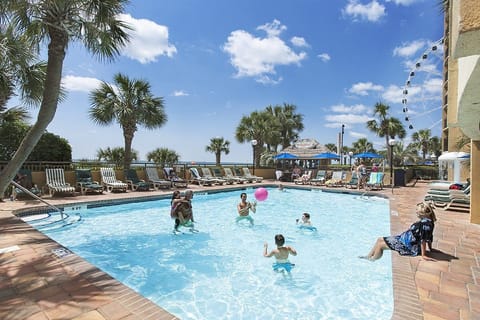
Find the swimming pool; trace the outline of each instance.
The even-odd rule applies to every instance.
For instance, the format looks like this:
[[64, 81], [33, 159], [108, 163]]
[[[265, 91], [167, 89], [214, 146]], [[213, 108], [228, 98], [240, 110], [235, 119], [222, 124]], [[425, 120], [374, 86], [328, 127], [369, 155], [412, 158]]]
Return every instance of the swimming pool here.
[[[367, 199], [351, 195], [289, 189], [285, 192], [270, 188], [268, 200], [258, 203], [254, 226], [235, 222], [236, 208], [241, 191], [205, 195], [196, 194], [193, 200], [194, 212], [199, 233], [173, 234], [169, 210], [169, 199], [77, 210], [75, 223], [63, 228], [43, 229], [44, 233], [181, 319], [390, 319], [393, 309], [392, 277], [390, 253], [375, 263], [356, 258], [368, 251], [377, 236], [389, 234], [389, 208], [387, 200], [376, 198]], [[263, 257], [263, 243], [268, 241], [270, 249], [274, 247], [273, 236], [279, 232], [286, 236], [286, 244], [297, 248], [298, 255], [289, 259], [296, 264], [290, 275], [272, 272], [272, 260]], [[317, 232], [297, 229], [294, 221], [304, 212], [310, 212]], [[254, 188], [246, 192], [252, 201]]]

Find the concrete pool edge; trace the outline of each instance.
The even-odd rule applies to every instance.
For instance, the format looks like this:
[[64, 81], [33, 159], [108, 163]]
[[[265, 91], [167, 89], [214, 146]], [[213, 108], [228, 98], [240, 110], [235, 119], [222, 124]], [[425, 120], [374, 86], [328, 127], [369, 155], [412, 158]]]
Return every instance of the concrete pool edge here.
[[[0, 308], [0, 317], [5, 318], [5, 314], [12, 319], [26, 319], [25, 310], [29, 310], [31, 315], [48, 311], [44, 305], [36, 306], [37, 301], [48, 301], [48, 299], [32, 298], [38, 294], [58, 290], [59, 285], [52, 285], [54, 288], [40, 286], [32, 274], [26, 273], [32, 267], [28, 265], [32, 255], [40, 258], [46, 255], [46, 250], [58, 245], [24, 223], [18, 218], [14, 217], [12, 213], [24, 208], [29, 204], [13, 203], [14, 210], [9, 209], [10, 205], [2, 206], [0, 213], [2, 236], [0, 247], [19, 245], [22, 250], [0, 255], [2, 263], [2, 274], [9, 276], [0, 289], [0, 300], [3, 304]], [[477, 314], [478, 303], [472, 302], [468, 296], [463, 306], [454, 308], [449, 306], [448, 294], [437, 292], [437, 296], [429, 296], [427, 285], [431, 287], [431, 283], [424, 285], [414, 278], [421, 272], [426, 273], [425, 267], [436, 266], [425, 262], [420, 262], [418, 258], [407, 258], [392, 254], [394, 298], [394, 312], [391, 319], [423, 319], [424, 315], [433, 314], [439, 319], [461, 319], [451, 315], [463, 313], [465, 319], [473, 319]], [[129, 289], [116, 282], [113, 292], [103, 298], [104, 302], [85, 308], [85, 302], [88, 295], [82, 295], [83, 301], [75, 295], [71, 296], [68, 310], [78, 307], [82, 314], [86, 315], [95, 312], [104, 319], [114, 319], [105, 313], [105, 306], [112, 306], [119, 305], [123, 307], [112, 309], [125, 310], [124, 305], [132, 308], [131, 317], [138, 319], [147, 319], [146, 312], [156, 319], [174, 319], [173, 315], [169, 314], [156, 305], [151, 306], [149, 301], [134, 293]], [[413, 204], [420, 201], [427, 190], [418, 186], [414, 188], [407, 188], [395, 189], [392, 197], [390, 190], [376, 191], [376, 195], [390, 196], [390, 201], [391, 210], [398, 212], [398, 216], [391, 216], [391, 229], [393, 234], [404, 230], [415, 219], [414, 215]], [[75, 204], [81, 201], [99, 199], [92, 196], [55, 199], [56, 204], [63, 203]], [[72, 256], [67, 259], [63, 258], [65, 264], [69, 259], [78, 264], [80, 271], [87, 266], [93, 270], [97, 269], [75, 255], [75, 261]], [[61, 310], [65, 311], [66, 306], [61, 303], [54, 305], [53, 301], [49, 301], [51, 305], [50, 312]], [[477, 235], [477, 226], [468, 225], [462, 215], [462, 226]], [[129, 305], [127, 302], [120, 300], [122, 293], [134, 302], [139, 296], [138, 304]], [[210, 188], [191, 188], [197, 191], [204, 191], [211, 192], [217, 189]], [[261, 184], [257, 184], [234, 188], [240, 189], [257, 187]], [[439, 229], [441, 237], [448, 237], [447, 231]], [[449, 231], [455, 232], [455, 226], [449, 222]], [[478, 287], [472, 279], [466, 285]], [[24, 291], [30, 282], [33, 286], [30, 291]], [[443, 210], [440, 210], [440, 225], [443, 219]], [[262, 186], [270, 186], [276, 184], [267, 183]], [[70, 280], [69, 285], [74, 286], [74, 281]], [[309, 189], [317, 189], [316, 187], [305, 186]], [[478, 270], [478, 263], [472, 263]], [[98, 277], [105, 274], [99, 271]], [[162, 316], [156, 313], [163, 311]], [[442, 250], [440, 242], [437, 246]], [[67, 319], [75, 319], [73, 315]], [[439, 266], [446, 263], [438, 262]], [[96, 275], [97, 271], [92, 271]]]

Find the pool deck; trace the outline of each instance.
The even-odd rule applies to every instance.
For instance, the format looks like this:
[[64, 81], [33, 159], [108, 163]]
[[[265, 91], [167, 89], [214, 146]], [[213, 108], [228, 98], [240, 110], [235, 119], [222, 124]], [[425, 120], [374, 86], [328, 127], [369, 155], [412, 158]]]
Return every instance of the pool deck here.
[[[55, 250], [63, 247], [52, 240], [38, 232], [13, 214], [14, 211], [28, 207], [45, 205], [37, 201], [7, 201], [0, 204], [0, 320], [36, 320], [69, 319], [81, 320], [128, 319], [173, 319], [177, 318], [72, 253]], [[480, 225], [469, 224], [469, 214], [438, 209], [433, 244], [435, 261], [425, 261], [418, 257], [402, 257], [392, 252], [393, 282], [395, 311], [392, 319], [463, 319], [467, 320], [480, 319]], [[416, 219], [414, 205], [422, 200], [428, 188], [426, 183], [417, 183], [415, 187], [404, 187], [371, 192], [390, 197], [392, 234], [397, 234], [407, 229]], [[130, 192], [122, 193], [56, 198], [45, 200], [54, 205], [92, 201], [105, 201], [119, 199], [150, 196], [167, 195], [170, 191]], [[201, 187], [194, 185], [189, 188], [195, 191], [225, 188], [257, 187], [261, 184], [249, 184], [218, 187]], [[327, 191], [343, 192], [352, 190], [339, 188], [327, 188]], [[276, 184], [276, 181], [264, 181], [264, 184]], [[377, 237], [382, 235], [372, 235], [372, 245]], [[288, 188], [290, 183], [281, 183]]]

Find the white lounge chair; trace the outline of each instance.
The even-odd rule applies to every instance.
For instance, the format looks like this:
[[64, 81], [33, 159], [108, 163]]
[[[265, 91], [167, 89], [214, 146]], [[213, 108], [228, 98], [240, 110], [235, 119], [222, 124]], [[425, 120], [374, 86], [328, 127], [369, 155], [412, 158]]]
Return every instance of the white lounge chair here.
[[215, 183], [215, 182], [210, 179], [202, 177], [199, 173], [197, 169], [198, 168], [190, 168], [191, 178], [191, 182], [193, 183], [197, 183], [198, 185], [207, 186], [205, 185], [210, 186]]
[[213, 169], [212, 167], [213, 175], [216, 178], [226, 180], [224, 181], [228, 184], [232, 184], [237, 181], [232, 177], [229, 177], [225, 175], [222, 175], [222, 171], [221, 168], [217, 167], [214, 167]]
[[60, 193], [70, 194], [75, 197], [75, 188], [65, 181], [64, 168], [48, 168], [45, 170], [46, 176], [46, 182], [49, 192], [50, 196], [54, 196], [55, 194]]
[[235, 176], [241, 178], [245, 180], [249, 183], [255, 182], [256, 180], [256, 178], [250, 175], [249, 177], [245, 176], [244, 171], [240, 168], [236, 167], [234, 168]]
[[311, 179], [310, 182], [311, 184], [318, 185], [324, 185], [326, 181], [326, 171], [324, 170], [318, 170], [316, 175], [315, 178]]
[[178, 187], [176, 188], [184, 187], [188, 187], [188, 181], [185, 180], [178, 176], [175, 171], [174, 168], [168, 167], [164, 167], [166, 168], [163, 168], [165, 176], [165, 179], [171, 182], [173, 187]]
[[331, 187], [339, 187], [344, 185], [345, 181], [346, 175], [345, 171], [334, 171], [332, 175], [332, 178], [325, 182], [326, 186]]
[[102, 184], [106, 189], [106, 190], [110, 192], [117, 191], [127, 192], [128, 186], [128, 184], [121, 181], [116, 178], [115, 172], [113, 168], [103, 167], [104, 168], [100, 168], [100, 171], [102, 180]]
[[253, 175], [250, 173], [249, 168], [246, 167], [242, 168], [244, 175], [245, 178], [250, 178], [254, 179], [255, 182], [262, 182], [263, 179], [264, 178], [259, 176]]
[[208, 179], [209, 179], [215, 183], [221, 185], [225, 184], [227, 182], [225, 179], [214, 177], [211, 172], [209, 168], [203, 167], [202, 168], [202, 177]]
[[145, 171], [148, 182], [155, 190], [163, 189], [167, 189], [171, 187], [172, 186], [172, 182], [160, 178], [158, 174], [157, 168], [153, 167], [146, 167]]
[[233, 179], [236, 183], [241, 184], [242, 184], [248, 181], [248, 180], [241, 177], [235, 176], [232, 171], [231, 168], [224, 168], [225, 176], [225, 177], [229, 179]]
[[294, 183], [297, 184], [310, 184], [310, 183], [312, 172], [311, 170], [308, 170], [300, 177], [294, 180]]

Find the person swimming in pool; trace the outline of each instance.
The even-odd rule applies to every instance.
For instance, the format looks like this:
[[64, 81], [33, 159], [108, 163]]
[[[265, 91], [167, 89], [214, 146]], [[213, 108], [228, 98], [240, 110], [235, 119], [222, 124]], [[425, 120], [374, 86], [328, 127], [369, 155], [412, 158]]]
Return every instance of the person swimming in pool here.
[[310, 219], [310, 214], [308, 213], [303, 213], [302, 216], [301, 221], [298, 219], [296, 219], [296, 221], [297, 225], [302, 226], [310, 226], [312, 225]]
[[237, 222], [243, 219], [249, 220], [249, 221], [251, 225], [255, 224], [253, 219], [250, 215], [250, 211], [254, 213], [256, 212], [256, 202], [248, 202], [247, 199], [247, 194], [242, 192], [240, 196], [241, 200], [240, 202], [237, 206], [237, 210], [239, 215], [236, 220]]
[[175, 221], [174, 231], [180, 231], [177, 229], [181, 226], [190, 227], [191, 232], [195, 231], [194, 226], [194, 221], [191, 200], [193, 197], [193, 190], [186, 190], [184, 196], [185, 197], [181, 197], [177, 194], [172, 196], [171, 207], [171, 216]]
[[278, 272], [284, 270], [290, 272], [294, 265], [288, 259], [290, 254], [296, 257], [297, 251], [293, 247], [289, 246], [284, 246], [285, 240], [284, 236], [282, 234], [278, 234], [274, 237], [277, 248], [268, 253], [268, 243], [264, 243], [264, 251], [263, 255], [268, 258], [274, 256], [276, 261], [273, 265], [273, 270]]

